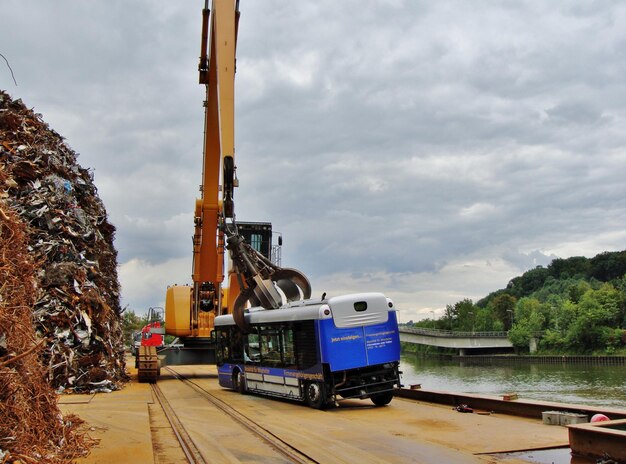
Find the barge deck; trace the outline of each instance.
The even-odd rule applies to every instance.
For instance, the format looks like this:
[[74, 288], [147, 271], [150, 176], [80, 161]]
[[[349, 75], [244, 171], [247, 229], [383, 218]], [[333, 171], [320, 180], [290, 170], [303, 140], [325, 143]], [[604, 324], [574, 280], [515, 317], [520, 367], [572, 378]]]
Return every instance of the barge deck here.
[[[242, 395], [218, 386], [215, 366], [176, 366], [174, 375], [162, 375], [158, 386], [197, 450], [198, 460], [190, 462], [183, 452], [172, 423], [165, 419], [163, 408], [150, 385], [136, 383], [135, 378], [121, 391], [105, 394], [59, 397], [59, 404], [64, 413], [76, 413], [89, 424], [92, 436], [101, 440], [88, 457], [77, 461], [83, 464], [108, 463], [230, 462], [407, 463], [523, 463], [543, 461], [528, 459], [538, 450], [565, 449], [563, 464], [594, 461], [570, 461], [567, 427], [545, 425], [535, 414], [511, 415], [490, 403], [483, 408], [474, 405], [475, 414], [458, 413], [450, 402], [451, 394], [443, 394], [439, 403], [425, 400], [415, 396], [426, 393], [402, 389], [387, 407], [374, 407], [369, 401], [349, 400], [340, 403], [338, 408], [319, 411], [294, 402], [269, 399], [254, 395]], [[272, 439], [296, 450], [301, 458], [293, 459], [277, 452], [278, 446], [271, 443]], [[469, 404], [470, 397], [456, 395], [455, 401]], [[626, 411], [605, 411], [609, 417], [616, 412], [626, 415]], [[245, 418], [248, 424], [245, 428], [236, 416]], [[518, 399], [514, 404], [523, 409], [524, 401]], [[187, 378], [192, 385], [181, 383], [181, 377]], [[263, 433], [253, 434], [255, 426]], [[228, 407], [219, 409], [221, 403]]]

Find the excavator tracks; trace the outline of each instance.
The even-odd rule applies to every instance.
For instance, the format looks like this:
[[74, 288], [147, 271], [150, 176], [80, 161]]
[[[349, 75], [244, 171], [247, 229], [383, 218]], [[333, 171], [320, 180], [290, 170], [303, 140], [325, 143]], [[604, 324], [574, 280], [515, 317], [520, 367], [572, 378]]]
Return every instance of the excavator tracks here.
[[139, 346], [137, 357], [138, 380], [142, 383], [155, 383], [157, 380], [160, 373], [159, 363], [157, 354], [156, 347], [152, 346]]

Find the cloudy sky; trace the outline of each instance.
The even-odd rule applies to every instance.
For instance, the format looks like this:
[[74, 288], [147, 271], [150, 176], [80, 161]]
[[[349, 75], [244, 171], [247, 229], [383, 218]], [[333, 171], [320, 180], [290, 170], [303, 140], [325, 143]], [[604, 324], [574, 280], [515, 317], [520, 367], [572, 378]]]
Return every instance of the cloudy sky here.
[[[601, 251], [626, 249], [626, 3], [607, 1], [518, 1], [324, 0], [301, 2], [282, 0], [242, 0], [236, 87], [236, 157], [240, 187], [236, 193], [236, 216], [243, 221], [270, 221], [284, 236], [283, 265], [300, 269], [311, 279], [314, 294], [380, 290], [395, 300], [403, 321], [441, 314], [444, 306], [466, 297], [479, 299], [528, 269], [557, 257], [592, 256]], [[123, 303], [138, 312], [163, 304], [166, 285], [190, 282], [194, 203], [201, 177], [202, 109], [203, 89], [197, 82], [202, 0], [61, 1], [3, 0], [0, 51], [10, 62], [19, 86], [14, 84], [4, 60], [0, 60], [0, 86], [33, 108], [80, 153], [79, 163], [94, 170], [97, 187], [116, 229]]]

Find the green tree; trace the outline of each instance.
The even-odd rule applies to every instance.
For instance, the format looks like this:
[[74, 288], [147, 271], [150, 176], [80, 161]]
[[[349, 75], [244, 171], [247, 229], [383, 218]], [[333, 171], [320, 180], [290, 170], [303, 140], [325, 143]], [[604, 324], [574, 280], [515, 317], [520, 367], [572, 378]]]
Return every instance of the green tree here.
[[478, 308], [473, 303], [471, 299], [464, 299], [452, 305], [447, 305], [444, 314], [442, 328], [449, 330], [466, 331], [470, 331], [476, 322], [475, 318]]
[[509, 330], [512, 326], [512, 320], [517, 298], [507, 294], [501, 294], [492, 300], [489, 306], [494, 317], [498, 319], [502, 324], [505, 330]]
[[579, 353], [591, 353], [598, 350], [605, 350], [615, 346], [615, 330], [623, 320], [624, 294], [608, 283], [604, 283], [596, 290], [590, 289], [582, 295], [577, 306], [572, 303], [564, 307], [568, 312], [566, 319], [566, 340], [569, 348]]
[[541, 305], [540, 301], [535, 298], [528, 297], [524, 297], [519, 300], [515, 306], [515, 320], [518, 321], [524, 320], [528, 320], [534, 312], [539, 312], [542, 305]]
[[123, 317], [123, 332], [125, 343], [128, 347], [131, 343], [132, 332], [139, 330], [144, 327], [147, 323], [147, 316], [140, 316], [136, 314], [133, 310], [129, 310], [128, 308], [124, 308]]
[[549, 329], [544, 332], [540, 342], [541, 349], [554, 350], [561, 352], [566, 348], [566, 340], [561, 331], [554, 329]]
[[561, 307], [556, 317], [555, 327], [564, 333], [568, 331], [569, 328], [578, 317], [579, 313], [579, 308], [577, 304], [567, 300]]
[[621, 319], [619, 325], [620, 328], [626, 328], [626, 274], [620, 278], [615, 280], [613, 285], [615, 289], [619, 291], [622, 296], [622, 300], [620, 312], [620, 317]]
[[591, 289], [591, 285], [587, 282], [583, 280], [579, 280], [579, 281], [571, 285], [568, 289], [568, 297], [572, 302], [577, 304], [585, 293]]
[[585, 257], [579, 256], [577, 257], [572, 257], [565, 259], [558, 258], [552, 261], [548, 268], [550, 275], [557, 279], [561, 280], [569, 278], [586, 278], [588, 275], [591, 268], [590, 260]]
[[524, 350], [528, 349], [531, 332], [527, 320], [515, 322], [511, 329], [510, 329], [508, 333], [508, 337], [511, 342], [515, 348]]
[[501, 321], [493, 317], [491, 310], [488, 308], [480, 308], [476, 307], [477, 313], [476, 311], [475, 331], [505, 331], [504, 326]]
[[537, 336], [537, 334], [543, 331], [546, 325], [546, 314], [547, 310], [546, 306], [541, 304], [536, 298], [523, 298], [517, 303], [515, 312], [516, 318], [514, 323], [509, 333], [509, 339], [515, 347], [524, 349], [528, 348], [531, 338]]
[[582, 297], [579, 304], [581, 312], [588, 314], [589, 319], [593, 321], [598, 325], [618, 326], [620, 322], [621, 311], [624, 303], [624, 296], [609, 283], [605, 283], [597, 290], [588, 290]]
[[470, 331], [475, 330], [476, 316], [478, 308], [474, 305], [471, 299], [465, 299], [460, 301], [455, 304], [455, 310], [458, 315], [457, 326], [454, 330], [466, 331]]
[[539, 290], [544, 284], [549, 275], [549, 270], [538, 265], [536, 268], [526, 272], [520, 276], [513, 279], [508, 284], [507, 289], [511, 295], [518, 298], [529, 295], [533, 292]]
[[625, 251], [615, 252], [606, 252], [598, 254], [590, 260], [591, 267], [590, 272], [590, 277], [593, 277], [601, 281], [606, 282], [620, 277], [626, 274], [626, 249]]
[[447, 330], [452, 330], [456, 323], [458, 316], [454, 305], [448, 304], [445, 309], [444, 314], [441, 320], [441, 328]]

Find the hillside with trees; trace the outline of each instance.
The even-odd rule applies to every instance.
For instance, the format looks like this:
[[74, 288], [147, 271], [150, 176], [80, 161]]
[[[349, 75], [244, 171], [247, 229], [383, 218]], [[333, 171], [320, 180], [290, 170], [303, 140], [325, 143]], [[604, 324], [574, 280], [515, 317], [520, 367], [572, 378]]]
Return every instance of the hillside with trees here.
[[509, 331], [510, 340], [520, 352], [527, 351], [530, 337], [539, 336], [539, 354], [626, 354], [626, 250], [618, 252], [604, 252], [592, 258], [576, 257], [554, 260], [547, 267], [539, 266], [511, 280], [506, 288], [495, 291], [475, 303], [467, 298], [447, 307], [444, 314], [439, 320], [427, 319], [416, 323], [417, 326], [460, 331]]

